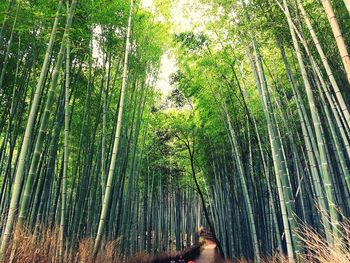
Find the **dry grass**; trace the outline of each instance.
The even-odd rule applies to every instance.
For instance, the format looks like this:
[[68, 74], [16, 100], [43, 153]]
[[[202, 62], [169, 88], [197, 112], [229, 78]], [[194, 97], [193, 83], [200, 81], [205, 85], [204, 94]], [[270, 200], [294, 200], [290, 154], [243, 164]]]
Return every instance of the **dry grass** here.
[[[9, 246], [4, 262], [15, 263], [30, 263], [34, 262], [39, 263], [71, 262], [76, 263], [119, 263], [123, 262], [118, 251], [119, 241], [111, 241], [103, 244], [100, 252], [95, 260], [93, 260], [92, 250], [93, 244], [93, 239], [88, 239], [82, 240], [77, 248], [70, 250], [66, 249], [62, 260], [59, 260], [59, 233], [58, 229], [48, 230], [39, 229], [35, 235], [29, 234], [25, 231], [17, 229], [15, 235], [14, 241]], [[323, 237], [307, 226], [302, 226], [298, 234], [304, 245], [304, 252], [299, 255], [300, 262], [325, 263], [346, 263], [350, 262], [350, 222], [344, 218], [342, 223], [339, 227], [342, 231], [343, 235], [334, 238], [336, 246], [328, 246]], [[146, 262], [150, 263], [158, 262], [155, 258], [145, 254], [141, 254], [136, 257], [131, 259], [129, 263], [137, 263]], [[266, 263], [285, 263], [289, 261], [282, 255], [277, 255], [272, 258], [262, 258], [261, 262]], [[242, 260], [237, 260], [233, 261], [225, 261], [225, 263], [249, 263], [252, 261]]]
[[[97, 259], [93, 259], [93, 246], [94, 240], [90, 238], [91, 239], [86, 239], [80, 242], [78, 250], [75, 254], [74, 258], [75, 258], [74, 262], [95, 263], [120, 263], [122, 262], [122, 258], [119, 252], [119, 240], [111, 241], [102, 244], [102, 247], [99, 253], [96, 258]], [[68, 261], [66, 262], [70, 262], [72, 261]]]
[[58, 229], [43, 231], [38, 231], [38, 235], [27, 234], [24, 230], [17, 228], [15, 232], [14, 241], [11, 242], [7, 250], [5, 257], [5, 262], [21, 262], [25, 263], [34, 262], [42, 263], [47, 262], [55, 262], [58, 258], [56, 251], [58, 248]]
[[328, 245], [323, 237], [315, 231], [309, 227], [305, 226], [301, 227], [301, 229], [298, 234], [306, 249], [306, 253], [301, 254], [301, 257], [304, 262], [335, 263], [349, 263], [350, 261], [350, 223], [347, 219], [343, 217], [343, 222], [339, 226], [339, 230], [338, 235], [334, 236], [332, 232], [327, 234], [334, 239], [334, 244], [330, 246]]
[[[301, 226], [297, 233], [298, 236], [302, 242], [303, 246], [302, 252], [298, 256], [298, 262], [307, 263], [350, 263], [350, 220], [348, 219], [339, 211], [339, 213], [341, 216], [342, 223], [338, 226], [339, 231], [337, 236], [334, 236], [333, 233], [326, 233], [334, 239], [334, 245], [328, 245], [324, 237], [319, 234], [313, 229], [309, 226], [305, 225], [301, 225]], [[261, 262], [266, 263], [288, 263], [288, 259], [283, 255], [279, 254], [274, 257], [266, 258], [262, 258]], [[233, 261], [236, 263], [251, 263], [251, 261], [244, 260], [240, 260]]]
[[48, 263], [65, 262], [94, 263], [121, 263], [120, 255], [118, 250], [119, 240], [107, 242], [102, 245], [100, 253], [97, 255], [96, 259], [93, 259], [92, 250], [93, 252], [93, 239], [86, 239], [81, 241], [78, 248], [69, 250], [66, 246], [63, 258], [59, 258], [59, 229], [57, 228], [50, 230], [45, 230], [41, 229], [36, 231], [36, 235], [30, 234], [23, 230], [17, 228], [15, 234], [13, 241], [10, 243], [5, 256], [4, 262], [13, 263]]

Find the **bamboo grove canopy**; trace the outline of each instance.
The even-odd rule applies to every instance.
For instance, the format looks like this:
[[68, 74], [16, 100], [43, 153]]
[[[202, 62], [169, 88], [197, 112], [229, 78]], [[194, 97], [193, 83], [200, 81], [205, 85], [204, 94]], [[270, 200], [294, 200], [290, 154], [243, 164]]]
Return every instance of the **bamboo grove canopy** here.
[[16, 233], [18, 229], [37, 237], [43, 229], [58, 229], [55, 256], [61, 260], [72, 261], [81, 241], [91, 239], [92, 258], [99, 257], [108, 241], [118, 240], [117, 250], [124, 260], [140, 252], [155, 253], [173, 250], [181, 250], [196, 244], [196, 230], [202, 225], [211, 230], [221, 254], [230, 259], [243, 257], [259, 263], [261, 257], [283, 253], [289, 262], [297, 262], [308, 250], [301, 229], [308, 227], [320, 236], [328, 248], [343, 248], [347, 221], [350, 216], [350, 56], [350, 0], [192, 0], [142, 0], [2, 0], [0, 7], [0, 262], [14, 256], [19, 243]]

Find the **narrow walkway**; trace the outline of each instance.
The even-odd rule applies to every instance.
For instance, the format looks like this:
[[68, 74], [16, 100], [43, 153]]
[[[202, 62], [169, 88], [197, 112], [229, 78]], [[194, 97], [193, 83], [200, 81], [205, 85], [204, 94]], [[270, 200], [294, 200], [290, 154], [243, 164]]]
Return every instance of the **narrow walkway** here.
[[201, 253], [198, 259], [195, 260], [195, 263], [214, 263], [217, 258], [217, 254], [216, 249], [217, 245], [212, 241], [208, 240], [206, 240]]

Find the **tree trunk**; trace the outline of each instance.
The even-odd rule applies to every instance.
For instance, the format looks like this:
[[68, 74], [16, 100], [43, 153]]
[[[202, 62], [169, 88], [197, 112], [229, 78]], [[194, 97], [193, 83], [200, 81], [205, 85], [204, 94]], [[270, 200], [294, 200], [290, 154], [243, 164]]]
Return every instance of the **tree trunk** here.
[[[339, 51], [347, 76], [349, 84], [350, 84], [350, 59], [345, 42], [343, 37], [338, 23], [333, 10], [330, 0], [322, 0], [322, 3], [331, 27], [333, 33], [338, 47]], [[349, 0], [345, 0], [346, 6], [349, 7]]]
[[96, 257], [101, 243], [104, 231], [108, 213], [111, 201], [111, 190], [114, 176], [115, 172], [116, 161], [119, 148], [121, 130], [122, 126], [123, 112], [124, 108], [125, 92], [127, 84], [128, 70], [128, 63], [130, 44], [131, 28], [133, 12], [133, 6], [134, 2], [131, 0], [130, 5], [130, 9], [126, 39], [125, 52], [123, 73], [122, 80], [122, 85], [120, 98], [118, 115], [117, 124], [112, 154], [106, 186], [105, 195], [103, 200], [102, 209], [100, 217], [98, 229], [95, 240], [93, 253]]

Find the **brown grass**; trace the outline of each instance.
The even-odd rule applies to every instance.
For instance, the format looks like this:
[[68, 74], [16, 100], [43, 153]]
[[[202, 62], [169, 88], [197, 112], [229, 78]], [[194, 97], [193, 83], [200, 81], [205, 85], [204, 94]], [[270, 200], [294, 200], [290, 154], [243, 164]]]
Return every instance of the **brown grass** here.
[[[93, 239], [88, 239], [82, 240], [77, 248], [70, 250], [66, 248], [63, 259], [59, 261], [59, 233], [58, 229], [48, 230], [40, 229], [36, 231], [36, 235], [30, 234], [25, 231], [17, 229], [15, 233], [14, 241], [12, 241], [6, 254], [4, 262], [15, 263], [48, 263], [52, 262], [101, 263], [122, 263], [123, 261], [118, 249], [120, 240], [107, 242], [103, 244], [100, 252], [94, 261], [92, 255]], [[300, 262], [339, 263], [350, 263], [350, 224], [349, 220], [343, 219], [343, 223], [339, 226], [343, 234], [334, 238], [336, 246], [328, 246], [323, 237], [318, 234], [311, 228], [305, 225], [300, 228], [298, 234], [304, 245], [303, 251], [299, 256]], [[150, 263], [159, 262], [160, 257], [154, 257], [144, 254], [140, 254], [129, 261], [128, 263], [140, 263], [145, 262]], [[282, 255], [276, 255], [275, 257], [263, 258], [261, 262], [266, 263], [285, 263], [289, 261]], [[223, 261], [226, 263], [248, 263], [253, 262], [241, 259], [233, 261]], [[167, 255], [174, 255], [177, 253], [170, 253]], [[216, 262], [224, 262], [220, 260]]]
[[94, 261], [92, 253], [93, 249], [93, 239], [85, 239], [80, 242], [78, 248], [72, 249], [65, 248], [64, 255], [60, 261], [59, 252], [59, 229], [48, 230], [40, 229], [36, 231], [36, 235], [31, 234], [26, 231], [16, 228], [15, 235], [7, 250], [4, 261], [10, 263], [50, 263], [63, 262], [105, 263], [120, 263], [122, 262], [118, 248], [119, 244], [118, 240], [103, 243], [100, 252]]
[[304, 262], [335, 263], [350, 263], [350, 224], [349, 220], [343, 217], [343, 223], [340, 223], [338, 235], [334, 236], [332, 232], [327, 234], [334, 239], [334, 243], [330, 246], [328, 245], [323, 237], [311, 228], [306, 226], [302, 226], [298, 234], [306, 249], [304, 253], [300, 255]]
[[[102, 244], [102, 247], [96, 258], [97, 259], [93, 259], [93, 246], [94, 240], [90, 238], [91, 239], [86, 239], [80, 242], [78, 250], [75, 254], [75, 262], [94, 263], [120, 263], [122, 262], [122, 258], [119, 252], [119, 240], [117, 240], [106, 242]], [[66, 261], [69, 262], [71, 261]]]
[[[334, 236], [333, 233], [326, 233], [334, 239], [334, 244], [328, 245], [324, 237], [319, 234], [311, 227], [306, 225], [302, 225], [297, 232], [297, 236], [299, 237], [302, 242], [303, 246], [301, 253], [297, 255], [298, 259], [298, 262], [323, 263], [350, 263], [350, 220], [345, 217], [340, 211], [338, 211], [341, 217], [342, 224], [341, 222], [338, 227], [339, 231], [337, 236]], [[261, 262], [266, 263], [288, 263], [288, 259], [283, 255], [279, 254], [274, 257], [266, 258], [262, 258]], [[250, 263], [251, 261], [240, 259], [232, 262], [236, 263]]]
[[14, 241], [11, 242], [7, 250], [5, 257], [5, 262], [21, 262], [25, 263], [34, 262], [42, 263], [47, 262], [55, 262], [58, 257], [56, 254], [56, 248], [58, 248], [58, 232], [56, 229], [52, 230], [42, 231], [38, 231], [38, 235], [27, 234], [24, 230], [17, 228], [15, 232]]

